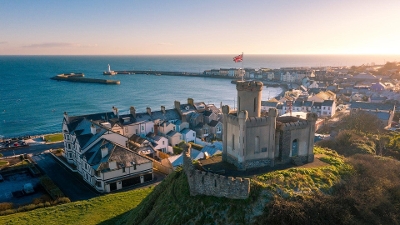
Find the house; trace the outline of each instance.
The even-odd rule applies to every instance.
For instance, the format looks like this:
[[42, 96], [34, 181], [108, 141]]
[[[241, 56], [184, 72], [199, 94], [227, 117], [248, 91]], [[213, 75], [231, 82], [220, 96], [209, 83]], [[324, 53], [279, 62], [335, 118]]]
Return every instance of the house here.
[[171, 131], [176, 131], [176, 125], [171, 122], [165, 121], [161, 123], [158, 128], [157, 128], [160, 133], [165, 135]]
[[370, 90], [375, 92], [379, 92], [385, 90], [385, 85], [380, 82], [376, 83], [375, 83], [371, 85]]
[[127, 148], [126, 146], [128, 139], [127, 137], [110, 129], [107, 123], [111, 124], [110, 119], [116, 118], [117, 114], [113, 113], [101, 113], [88, 115], [69, 117], [67, 113], [64, 113], [62, 128], [65, 149], [64, 156], [69, 164], [76, 166], [77, 172], [81, 174], [85, 182], [86, 182], [100, 192], [108, 192], [116, 190], [132, 185], [145, 182], [152, 179], [152, 161]]
[[221, 154], [222, 152], [222, 148], [218, 148], [217, 146], [213, 145], [207, 145], [205, 146], [201, 149], [202, 154], [203, 152], [204, 154], [204, 155], [209, 157], [213, 156], [217, 154]]
[[181, 133], [181, 140], [185, 141], [186, 142], [195, 142], [196, 136], [196, 132], [193, 130], [187, 128], [183, 129], [180, 133]]
[[[168, 158], [168, 159], [172, 165], [174, 170], [178, 167], [182, 165], [183, 163], [183, 158], [182, 154], [180, 154], [178, 155], [172, 156]], [[193, 149], [191, 149], [190, 156], [191, 159], [194, 160], [198, 160], [204, 158], [204, 153], [200, 151]]]
[[321, 115], [319, 116], [326, 117], [331, 117], [335, 114], [336, 110], [336, 104], [334, 100], [325, 100], [321, 105]]
[[169, 147], [169, 142], [167, 138], [163, 136], [157, 135], [153, 133], [150, 133], [146, 135], [146, 139], [152, 143], [153, 148], [164, 153], [174, 153], [171, 151], [169, 151], [168, 145]]
[[166, 138], [167, 138], [171, 146], [175, 146], [179, 144], [181, 141], [181, 134], [179, 132], [171, 130], [172, 131], [170, 131], [166, 134]]
[[134, 185], [144, 183], [153, 179], [152, 161], [124, 147], [105, 139], [102, 139], [87, 150], [82, 156], [82, 166], [79, 171], [86, 182], [100, 192], [110, 192]]
[[222, 132], [223, 126], [222, 122], [216, 120], [212, 120], [211, 122], [205, 125], [205, 127], [207, 127], [209, 135], [208, 136], [209, 138], [213, 138], [214, 137], [221, 140], [223, 135]]
[[205, 124], [206, 124], [213, 120], [218, 120], [218, 115], [214, 113], [214, 112], [210, 110], [207, 110], [203, 112], [204, 119], [203, 120]]

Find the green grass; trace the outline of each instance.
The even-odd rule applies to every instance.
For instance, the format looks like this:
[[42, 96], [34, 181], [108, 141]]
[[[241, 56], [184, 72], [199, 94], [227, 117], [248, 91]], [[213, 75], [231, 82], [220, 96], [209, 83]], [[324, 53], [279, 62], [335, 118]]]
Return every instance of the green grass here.
[[63, 141], [63, 134], [61, 133], [55, 133], [57, 134], [52, 134], [46, 135], [44, 136], [44, 140], [48, 142], [58, 142]]
[[351, 173], [352, 167], [344, 161], [344, 157], [340, 156], [334, 151], [316, 147], [315, 149], [315, 153], [320, 154], [325, 154], [319, 159], [328, 164], [327, 166], [312, 168], [292, 168], [280, 171], [275, 171], [257, 176], [256, 180], [260, 182], [263, 187], [275, 194], [286, 198], [315, 192], [330, 193], [333, 185], [338, 183], [343, 178], [341, 177]]
[[0, 160], [0, 167], [8, 164], [8, 161], [2, 160]]
[[68, 203], [62, 205], [42, 208], [27, 212], [23, 212], [4, 216], [0, 216], [0, 224], [55, 224], [59, 225], [64, 224], [82, 224], [86, 225], [95, 224], [115, 224], [128, 212], [137, 206], [145, 197], [151, 193], [154, 188], [150, 187], [101, 196], [87, 200]]

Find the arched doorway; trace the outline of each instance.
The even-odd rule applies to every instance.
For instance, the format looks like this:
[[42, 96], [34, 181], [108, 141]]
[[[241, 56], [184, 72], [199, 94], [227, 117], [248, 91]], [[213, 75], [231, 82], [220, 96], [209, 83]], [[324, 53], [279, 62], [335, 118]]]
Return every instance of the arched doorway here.
[[298, 140], [296, 139], [292, 141], [292, 157], [298, 156]]

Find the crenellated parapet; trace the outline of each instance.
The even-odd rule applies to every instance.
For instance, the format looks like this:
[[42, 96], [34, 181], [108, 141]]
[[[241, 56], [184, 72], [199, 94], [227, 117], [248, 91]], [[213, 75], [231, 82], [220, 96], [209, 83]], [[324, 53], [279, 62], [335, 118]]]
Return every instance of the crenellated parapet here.
[[250, 191], [250, 179], [246, 178], [240, 178], [228, 177], [221, 175], [203, 171], [195, 170], [190, 157], [190, 144], [186, 144], [183, 148], [183, 168], [187, 176], [191, 196], [202, 195], [206, 195], [220, 197], [224, 197], [234, 199], [244, 199], [248, 198]]
[[309, 122], [307, 121], [298, 121], [294, 122], [290, 122], [284, 123], [282, 127], [284, 129], [282, 130], [287, 130], [302, 129], [307, 128], [309, 126]]
[[227, 123], [237, 125], [239, 124], [239, 119], [236, 115], [228, 114], [224, 116], [224, 122], [226, 121]]
[[270, 119], [267, 117], [249, 117], [247, 121], [246, 122], [246, 126], [248, 127], [265, 126], [266, 126], [270, 124]]
[[263, 87], [263, 83], [259, 81], [238, 81], [236, 85], [236, 89], [239, 91], [261, 91]]

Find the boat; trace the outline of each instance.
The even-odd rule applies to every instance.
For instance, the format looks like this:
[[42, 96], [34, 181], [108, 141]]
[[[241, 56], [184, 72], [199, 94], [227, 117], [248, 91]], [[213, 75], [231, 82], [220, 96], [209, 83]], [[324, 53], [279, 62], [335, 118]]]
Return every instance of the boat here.
[[110, 68], [110, 66], [108, 63], [108, 70], [103, 72], [103, 75], [115, 75], [118, 73], [114, 71], [113, 72]]
[[154, 74], [157, 76], [161, 76], [161, 74], [159, 73]]

